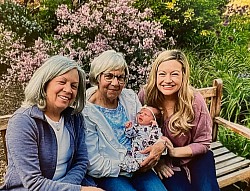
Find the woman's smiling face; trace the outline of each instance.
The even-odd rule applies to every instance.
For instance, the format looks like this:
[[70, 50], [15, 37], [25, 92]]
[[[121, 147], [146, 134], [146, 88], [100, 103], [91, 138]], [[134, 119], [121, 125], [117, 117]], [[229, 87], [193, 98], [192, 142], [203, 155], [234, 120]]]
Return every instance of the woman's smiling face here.
[[[124, 77], [125, 80], [125, 73], [125, 72], [121, 70], [113, 70], [111, 71], [107, 71], [100, 75], [99, 84], [98, 86], [99, 90], [105, 98], [111, 101], [114, 100], [116, 100], [121, 93], [121, 92], [125, 85], [125, 81], [124, 82], [119, 82], [119, 78], [120, 78]], [[110, 79], [104, 76], [108, 74], [114, 77], [110, 80]]]
[[165, 61], [160, 64], [157, 71], [157, 87], [161, 93], [162, 92], [164, 96], [171, 96], [178, 92], [182, 84], [183, 75], [182, 72], [182, 64], [179, 62], [175, 60], [167, 60], [169, 61]]
[[77, 69], [73, 69], [61, 75], [56, 77], [50, 81], [47, 85], [46, 90], [46, 112], [60, 113], [74, 102], [75, 99], [77, 94], [79, 81], [79, 77]]

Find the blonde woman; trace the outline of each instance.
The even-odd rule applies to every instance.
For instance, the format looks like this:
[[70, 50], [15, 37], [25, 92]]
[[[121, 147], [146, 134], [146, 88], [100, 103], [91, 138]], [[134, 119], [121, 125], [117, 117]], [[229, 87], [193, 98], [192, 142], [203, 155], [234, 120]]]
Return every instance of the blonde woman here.
[[159, 54], [152, 66], [145, 92], [140, 92], [139, 96], [141, 100], [146, 102], [146, 104], [159, 107], [162, 111], [163, 117], [162, 130], [164, 137], [166, 148], [168, 151], [168, 155], [163, 157], [155, 167], [156, 172], [162, 180], [164, 184], [169, 191], [215, 191], [219, 190], [218, 184], [216, 179], [214, 159], [212, 153], [209, 149], [212, 137], [212, 125], [210, 116], [206, 105], [202, 96], [191, 87], [189, 83], [189, 65], [186, 56], [179, 50], [168, 50]]

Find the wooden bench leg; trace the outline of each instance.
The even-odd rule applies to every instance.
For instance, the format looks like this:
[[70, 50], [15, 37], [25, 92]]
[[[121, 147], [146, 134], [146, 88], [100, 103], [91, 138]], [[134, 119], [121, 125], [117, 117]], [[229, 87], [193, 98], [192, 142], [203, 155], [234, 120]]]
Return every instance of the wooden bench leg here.
[[246, 189], [243, 191], [250, 191], [250, 178], [248, 178], [247, 180], [246, 178], [247, 185]]

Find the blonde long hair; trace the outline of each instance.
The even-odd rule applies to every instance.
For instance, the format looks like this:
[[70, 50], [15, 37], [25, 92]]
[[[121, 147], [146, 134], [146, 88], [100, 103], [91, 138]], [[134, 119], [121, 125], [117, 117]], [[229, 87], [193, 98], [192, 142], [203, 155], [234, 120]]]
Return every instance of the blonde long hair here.
[[156, 106], [163, 109], [163, 103], [165, 99], [164, 95], [158, 90], [157, 85], [157, 71], [159, 66], [162, 62], [172, 60], [176, 60], [182, 64], [182, 71], [183, 77], [181, 86], [178, 92], [178, 99], [175, 105], [174, 109], [174, 113], [170, 119], [169, 126], [171, 132], [176, 135], [187, 132], [192, 128], [192, 124], [191, 124], [194, 119], [194, 112], [192, 106], [194, 96], [194, 92], [192, 87], [190, 86], [189, 81], [190, 73], [189, 64], [185, 55], [182, 51], [178, 50], [167, 50], [160, 53], [153, 63], [152, 68], [150, 72], [148, 82], [146, 88], [146, 104]]

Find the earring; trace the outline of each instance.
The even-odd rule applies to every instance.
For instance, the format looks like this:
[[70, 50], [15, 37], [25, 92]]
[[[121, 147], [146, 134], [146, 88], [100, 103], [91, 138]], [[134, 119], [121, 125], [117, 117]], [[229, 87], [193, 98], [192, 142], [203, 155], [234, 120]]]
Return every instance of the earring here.
[[44, 106], [46, 101], [42, 98], [38, 100], [38, 104], [41, 106]]

